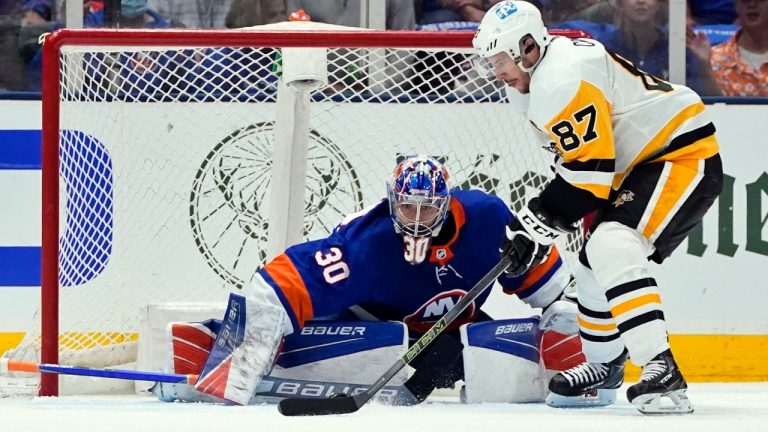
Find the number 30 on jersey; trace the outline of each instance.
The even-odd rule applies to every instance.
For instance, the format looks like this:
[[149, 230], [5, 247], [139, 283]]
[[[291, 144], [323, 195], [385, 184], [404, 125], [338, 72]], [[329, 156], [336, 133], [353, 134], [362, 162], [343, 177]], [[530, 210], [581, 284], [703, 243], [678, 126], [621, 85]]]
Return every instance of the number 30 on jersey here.
[[330, 284], [334, 284], [343, 280], [349, 277], [349, 268], [347, 264], [343, 259], [342, 253], [340, 249], [332, 246], [326, 254], [319, 250], [314, 256], [316, 261], [319, 266], [323, 267], [323, 276], [326, 282]]

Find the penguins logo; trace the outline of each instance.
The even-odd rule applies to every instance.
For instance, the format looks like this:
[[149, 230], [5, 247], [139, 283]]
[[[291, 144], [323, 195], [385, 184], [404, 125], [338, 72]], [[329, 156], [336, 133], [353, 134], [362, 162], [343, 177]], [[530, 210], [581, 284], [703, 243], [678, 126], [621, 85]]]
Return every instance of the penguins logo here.
[[635, 200], [634, 199], [634, 194], [632, 191], [628, 190], [623, 190], [619, 195], [614, 201], [612, 204], [613, 204], [615, 208], [617, 208], [627, 202]]
[[[255, 269], [265, 264], [268, 233], [268, 214], [265, 208], [269, 204], [270, 176], [273, 162], [272, 153], [274, 130], [274, 122], [262, 122], [238, 129], [215, 145], [203, 161], [194, 179], [190, 196], [190, 222], [195, 244], [207, 263], [218, 276], [228, 284], [240, 288], [250, 279]], [[363, 199], [358, 177], [352, 166], [337, 145], [314, 130], [310, 130], [307, 158], [307, 172], [303, 236], [328, 234], [347, 212], [358, 211], [363, 208]]]

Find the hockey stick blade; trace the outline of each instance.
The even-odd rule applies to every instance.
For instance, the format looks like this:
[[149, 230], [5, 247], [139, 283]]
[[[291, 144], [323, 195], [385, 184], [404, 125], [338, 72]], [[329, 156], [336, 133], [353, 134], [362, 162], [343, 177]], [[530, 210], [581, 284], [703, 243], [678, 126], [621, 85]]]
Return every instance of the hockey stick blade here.
[[295, 398], [285, 399], [279, 402], [278, 407], [279, 412], [286, 416], [310, 416], [353, 413], [360, 409], [370, 398], [365, 392], [354, 396], [340, 395], [334, 397], [321, 399]]
[[511, 256], [506, 255], [456, 303], [454, 307], [441, 318], [414, 343], [372, 386], [362, 393], [353, 396], [343, 395], [319, 399], [285, 399], [279, 402], [278, 407], [279, 412], [287, 416], [305, 416], [339, 414], [345, 414], [357, 411], [375, 395], [392, 378], [421, 352], [483, 292], [511, 263]]

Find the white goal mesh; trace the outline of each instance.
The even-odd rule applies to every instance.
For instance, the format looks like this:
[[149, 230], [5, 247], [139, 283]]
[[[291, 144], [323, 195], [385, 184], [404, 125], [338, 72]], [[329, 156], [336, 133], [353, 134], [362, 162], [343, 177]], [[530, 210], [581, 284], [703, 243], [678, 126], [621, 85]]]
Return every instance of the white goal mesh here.
[[[281, 236], [269, 224], [296, 216], [274, 206], [296, 193], [275, 183], [287, 165], [275, 166], [274, 150], [283, 143], [275, 137], [302, 134], [307, 142], [302, 182], [304, 193], [301, 237], [309, 239], [327, 235], [345, 214], [357, 211], [384, 196], [386, 179], [398, 160], [409, 154], [426, 153], [444, 160], [459, 188], [480, 188], [497, 195], [516, 209], [547, 182], [552, 155], [537, 146], [523, 118], [505, 102], [504, 89], [479, 77], [469, 66], [471, 34], [445, 34], [446, 41], [464, 48], [443, 48], [434, 33], [407, 32], [391, 38], [392, 46], [365, 48], [365, 41], [382, 33], [359, 31], [352, 33], [362, 48], [339, 47], [338, 37], [326, 32], [293, 33], [277, 42], [257, 33], [241, 31], [238, 46], [221, 46], [222, 35], [235, 32], [189, 32], [187, 38], [178, 37], [184, 32], [135, 32], [130, 38], [120, 31], [72, 32], [74, 43], [59, 35], [59, 68], [45, 78], [58, 80], [58, 96], [46, 96], [45, 105], [57, 104], [59, 124], [59, 344], [60, 362], [97, 367], [134, 361], [139, 311], [148, 303], [183, 301], [225, 301], [227, 292], [238, 289], [268, 257], [268, 239]], [[324, 59], [327, 84], [306, 94], [280, 82], [291, 73], [286, 55], [301, 53]], [[40, 332], [29, 333], [13, 356], [39, 359]], [[288, 160], [295, 165], [302, 157], [293, 153]], [[570, 250], [575, 250], [579, 237], [572, 237]]]

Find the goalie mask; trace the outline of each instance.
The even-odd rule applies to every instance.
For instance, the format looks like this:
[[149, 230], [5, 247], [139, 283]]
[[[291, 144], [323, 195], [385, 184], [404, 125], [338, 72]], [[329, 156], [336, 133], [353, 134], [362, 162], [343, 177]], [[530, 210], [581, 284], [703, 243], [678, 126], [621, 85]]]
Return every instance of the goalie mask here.
[[425, 156], [414, 156], [406, 159], [399, 164], [394, 171], [391, 180], [387, 185], [390, 214], [397, 233], [402, 234], [405, 248], [404, 257], [410, 264], [418, 264], [424, 261], [433, 237], [438, 235], [441, 227], [447, 218], [450, 199], [450, 189], [448, 185], [448, 172], [436, 159]]
[[[472, 63], [479, 72], [490, 79], [494, 79], [494, 67], [488, 60], [494, 55], [505, 52], [516, 62], [523, 71], [530, 73], [536, 67], [543, 56], [544, 50], [551, 40], [538, 9], [533, 5], [525, 1], [502, 1], [493, 6], [484, 16], [473, 39], [473, 45], [478, 55], [472, 58]], [[524, 44], [526, 36], [530, 36], [541, 49], [541, 55], [536, 63], [530, 67], [524, 67], [521, 61], [522, 55], [528, 53], [534, 45], [533, 43]]]

